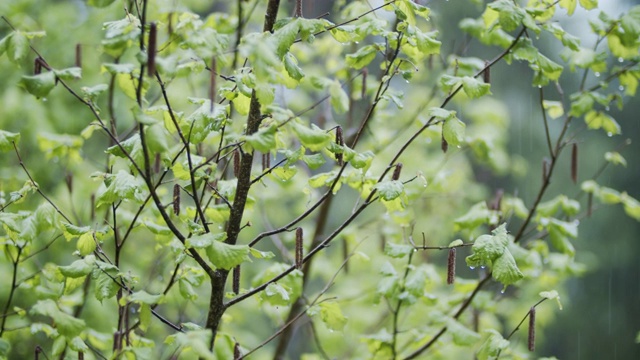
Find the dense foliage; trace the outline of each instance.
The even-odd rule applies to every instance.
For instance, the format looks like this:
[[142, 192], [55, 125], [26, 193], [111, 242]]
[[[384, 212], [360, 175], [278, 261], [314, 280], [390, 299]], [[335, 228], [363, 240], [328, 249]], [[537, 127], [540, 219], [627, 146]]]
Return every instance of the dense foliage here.
[[[640, 6], [616, 18], [603, 12], [587, 25], [593, 39], [566, 32], [561, 24], [579, 8], [597, 12], [598, 0], [467, 1], [477, 14], [457, 24], [468, 36], [454, 47], [443, 44], [437, 14], [426, 1], [293, 1], [103, 0], [42, 2], [34, 0], [13, 0], [0, 4], [0, 65], [2, 106], [0, 121], [0, 245], [5, 257], [0, 264], [0, 358], [186, 358], [227, 359], [247, 357], [302, 358], [450, 359], [473, 353], [479, 359], [530, 358], [535, 354], [536, 328], [542, 329], [562, 307], [563, 282], [586, 271], [576, 258], [579, 222], [598, 221], [591, 213], [601, 204], [620, 204], [629, 216], [640, 221], [640, 203], [630, 195], [597, 183], [608, 164], [628, 166], [620, 152], [627, 140], [594, 160], [603, 164], [594, 175], [579, 175], [580, 152], [594, 136], [617, 136], [623, 131], [614, 116], [636, 92], [640, 70]], [[491, 94], [497, 64], [527, 64], [531, 78], [513, 80], [520, 87], [535, 88], [546, 155], [540, 168], [528, 168], [521, 155], [507, 151], [514, 104]], [[496, 178], [517, 182], [540, 178], [537, 191], [530, 199], [496, 185]], [[541, 50], [550, 40], [563, 51], [552, 53]], [[329, 14], [308, 14], [325, 6], [332, 7]], [[551, 189], [551, 179], [565, 186]]]

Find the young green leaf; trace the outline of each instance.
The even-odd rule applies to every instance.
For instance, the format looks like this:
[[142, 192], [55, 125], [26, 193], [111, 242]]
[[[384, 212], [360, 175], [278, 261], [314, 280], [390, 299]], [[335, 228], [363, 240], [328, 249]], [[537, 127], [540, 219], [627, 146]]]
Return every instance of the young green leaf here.
[[2, 130], [0, 130], [0, 152], [8, 152], [14, 150], [14, 143], [17, 145], [20, 139], [20, 133], [14, 133]]
[[464, 137], [465, 135], [465, 129], [466, 125], [459, 119], [454, 117], [447, 120], [443, 123], [442, 135], [449, 145], [460, 147], [465, 141]]
[[19, 84], [28, 92], [33, 95], [39, 98], [46, 97], [49, 93], [56, 85], [56, 75], [52, 72], [45, 72], [40, 74], [32, 76], [26, 76], [26, 75], [22, 77]]
[[319, 303], [320, 311], [320, 315], [323, 322], [330, 330], [338, 331], [342, 331], [348, 320], [348, 318], [344, 316], [339, 306], [336, 302], [330, 301]]

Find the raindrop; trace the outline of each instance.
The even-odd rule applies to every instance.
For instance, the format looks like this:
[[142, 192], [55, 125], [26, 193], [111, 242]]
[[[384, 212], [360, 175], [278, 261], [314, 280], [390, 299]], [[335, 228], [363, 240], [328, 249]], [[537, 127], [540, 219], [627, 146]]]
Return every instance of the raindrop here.
[[600, 77], [601, 73], [600, 75], [600, 72], [595, 72], [594, 76], [595, 74], [595, 77]]
[[541, 89], [543, 87], [540, 85], [538, 85], [538, 88]]
[[409, 80], [404, 81], [408, 84], [409, 82]]
[[607, 105], [605, 108], [606, 111], [609, 111], [610, 109], [609, 105], [608, 107]]
[[619, 57], [618, 60], [618, 62], [622, 63], [624, 60], [622, 57]]
[[46, 98], [42, 98], [43, 103], [44, 102], [47, 102], [49, 100]]
[[486, 266], [482, 265], [481, 267], [480, 265], [480, 269], [484, 270], [485, 268], [486, 270]]
[[619, 91], [624, 91], [624, 86], [621, 85], [618, 87]]
[[610, 132], [608, 132], [607, 135], [608, 137], [612, 137], [614, 135]]
[[476, 268], [473, 266], [469, 266], [470, 269], [473, 270]]
[[499, 292], [502, 294], [504, 294], [506, 290], [506, 288], [504, 288]]

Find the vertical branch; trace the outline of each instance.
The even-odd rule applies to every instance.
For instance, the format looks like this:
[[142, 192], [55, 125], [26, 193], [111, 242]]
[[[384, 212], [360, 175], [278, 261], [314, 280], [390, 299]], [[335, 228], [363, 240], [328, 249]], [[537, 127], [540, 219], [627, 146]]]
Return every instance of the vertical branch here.
[[12, 279], [9, 294], [2, 315], [2, 320], [0, 324], [0, 337], [2, 336], [5, 330], [6, 321], [9, 316], [8, 312], [12, 302], [15, 292], [17, 288], [17, 278], [18, 266], [20, 262], [20, 258], [23, 249], [21, 247], [17, 247], [18, 250], [15, 259], [13, 259], [9, 251], [6, 252], [12, 261]]

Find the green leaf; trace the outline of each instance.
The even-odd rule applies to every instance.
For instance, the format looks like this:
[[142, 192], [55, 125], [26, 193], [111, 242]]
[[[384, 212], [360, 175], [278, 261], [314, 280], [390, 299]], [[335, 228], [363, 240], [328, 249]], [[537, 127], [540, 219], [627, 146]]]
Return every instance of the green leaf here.
[[118, 273], [118, 269], [114, 266], [108, 264], [99, 264], [98, 269], [95, 269], [92, 274], [92, 278], [95, 279], [95, 295], [97, 300], [101, 302], [105, 299], [109, 299], [115, 296], [117, 292], [120, 288], [118, 284], [114, 280]]
[[375, 45], [367, 45], [362, 47], [356, 52], [352, 54], [347, 55], [345, 59], [347, 65], [355, 69], [361, 69], [369, 64], [375, 58], [379, 48]]
[[348, 318], [344, 316], [339, 306], [336, 302], [331, 302], [327, 301], [319, 304], [320, 310], [320, 315], [322, 320], [329, 330], [342, 331], [348, 320]]
[[624, 208], [626, 214], [635, 220], [640, 221], [640, 202], [634, 198], [625, 193], [621, 194], [621, 198]]
[[83, 259], [74, 261], [71, 265], [58, 267], [59, 271], [66, 277], [75, 278], [79, 278], [87, 275], [91, 273], [94, 268], [95, 258], [92, 254]]
[[26, 58], [29, 52], [29, 43], [27, 35], [23, 32], [19, 31], [15, 31], [5, 38], [6, 44], [6, 49], [7, 55], [10, 61], [18, 65]]
[[577, 0], [560, 0], [559, 5], [567, 10], [568, 15], [572, 15], [577, 5]]
[[437, 107], [433, 107], [428, 110], [428, 116], [443, 120], [448, 120], [456, 117], [456, 111], [448, 110], [441, 108]]
[[615, 165], [621, 165], [625, 167], [627, 166], [627, 162], [626, 160], [620, 153], [616, 152], [606, 152], [605, 155], [605, 159], [606, 161]]
[[31, 308], [30, 313], [50, 317], [54, 322], [56, 327], [61, 334], [67, 337], [74, 337], [79, 335], [86, 326], [84, 320], [78, 319], [70, 315], [65, 313], [59, 309], [57, 304], [52, 300], [40, 300]]
[[99, 8], [103, 8], [108, 6], [114, 2], [116, 0], [88, 0], [87, 3], [88, 5]]
[[506, 225], [502, 223], [499, 227], [492, 231], [492, 235], [482, 235], [477, 238], [472, 246], [473, 254], [466, 258], [467, 265], [471, 267], [484, 266], [489, 266], [492, 270], [492, 276], [498, 281], [506, 286], [514, 283], [523, 278], [524, 276], [518, 268], [514, 259], [508, 248], [510, 240], [506, 230]]
[[539, 293], [540, 296], [547, 299], [551, 300], [555, 299], [557, 303], [560, 310], [564, 309], [563, 308], [562, 305], [560, 301], [560, 297], [557, 291], [555, 290], [552, 290], [548, 291], [544, 291]]
[[106, 188], [104, 188], [96, 194], [96, 207], [107, 205], [123, 200], [132, 200], [140, 202], [144, 199], [142, 181], [134, 176], [122, 170], [121, 170], [116, 174], [105, 174], [104, 181]]
[[188, 248], [205, 248], [209, 259], [215, 267], [230, 270], [243, 262], [248, 260], [249, 248], [247, 245], [233, 245], [222, 242], [226, 237], [226, 233], [220, 233], [216, 234], [210, 233], [193, 236], [186, 241], [185, 246]]
[[287, 72], [293, 79], [299, 81], [305, 76], [301, 69], [298, 65], [298, 61], [292, 54], [288, 52], [284, 57], [284, 65]]
[[309, 128], [301, 124], [292, 121], [292, 126], [294, 131], [298, 137], [300, 141], [304, 146], [312, 151], [319, 151], [325, 148], [328, 143], [332, 141], [332, 135], [323, 130], [319, 128], [314, 124]]
[[579, 0], [581, 6], [586, 9], [588, 10], [592, 9], [597, 8], [598, 4], [598, 0]]
[[464, 76], [462, 79], [463, 89], [466, 94], [471, 98], [477, 98], [489, 94], [491, 94], [490, 89], [490, 84], [484, 82], [475, 78], [468, 76]]
[[81, 256], [86, 256], [90, 254], [95, 250], [97, 246], [96, 242], [94, 238], [94, 232], [88, 232], [81, 235], [78, 239], [77, 244], [77, 248]]
[[481, 338], [480, 334], [470, 329], [451, 317], [447, 322], [447, 331], [452, 334], [454, 343], [459, 346], [470, 346], [478, 342]]
[[472, 206], [466, 214], [454, 220], [455, 228], [457, 232], [461, 229], [467, 229], [472, 230], [479, 226], [483, 224], [489, 224], [493, 225], [497, 224], [499, 217], [499, 213], [493, 210], [489, 210], [487, 207], [486, 202], [482, 201]]
[[128, 302], [136, 303], [140, 304], [153, 305], [161, 303], [165, 299], [163, 294], [154, 295], [150, 294], [143, 290], [137, 291], [131, 294], [124, 297], [120, 300], [122, 306]]
[[13, 151], [14, 149], [13, 143], [18, 144], [20, 139], [20, 134], [18, 133], [14, 133], [2, 130], [0, 130], [0, 152], [6, 152]]
[[385, 243], [384, 254], [393, 258], [400, 258], [404, 257], [408, 255], [414, 251], [414, 247], [410, 245], [404, 244], [398, 244], [390, 242]]
[[9, 354], [11, 350], [11, 343], [7, 340], [3, 338], [0, 338], [0, 357], [3, 358], [8, 358]]
[[488, 337], [479, 349], [477, 355], [478, 360], [490, 360], [497, 359], [498, 354], [509, 346], [510, 342], [504, 339], [500, 333], [493, 329], [489, 329], [484, 331], [490, 335]]
[[46, 97], [49, 93], [56, 85], [56, 78], [54, 72], [45, 72], [40, 74], [32, 76], [22, 76], [22, 77], [19, 83], [25, 90], [31, 94], [39, 98]]
[[331, 99], [331, 103], [332, 107], [338, 114], [342, 114], [348, 111], [349, 107], [349, 98], [345, 91], [342, 88], [341, 84], [335, 79], [331, 84], [329, 88], [329, 92]]
[[524, 276], [523, 273], [519, 270], [515, 261], [512, 255], [507, 249], [501, 256], [497, 257], [493, 263], [492, 268], [492, 277], [501, 283], [506, 286], [514, 283], [525, 277]]
[[278, 305], [283, 306], [287, 305], [291, 302], [291, 297], [286, 289], [282, 286], [276, 283], [271, 283], [265, 288], [264, 292], [266, 299], [270, 304], [278, 306]]
[[549, 115], [552, 119], [556, 119], [564, 115], [564, 110], [562, 102], [558, 101], [555, 101], [543, 100], [543, 108], [547, 111]]
[[402, 194], [404, 190], [404, 186], [402, 182], [398, 180], [392, 180], [390, 181], [383, 181], [375, 185], [375, 187], [383, 200], [388, 201], [393, 200], [397, 198]]
[[466, 125], [462, 121], [457, 118], [452, 118], [445, 121], [443, 125], [442, 132], [443, 137], [450, 145], [458, 147], [465, 143], [465, 129]]
[[618, 123], [611, 117], [607, 114], [603, 112], [599, 111], [591, 110], [585, 116], [585, 121], [589, 129], [602, 129], [607, 132], [608, 135], [616, 135], [621, 133], [621, 129]]
[[513, 31], [519, 26], [523, 19], [526, 13], [525, 13], [524, 9], [520, 8], [510, 0], [498, 0], [493, 2], [488, 5], [488, 8], [492, 9], [499, 12], [499, 23], [502, 28], [506, 31]]
[[82, 69], [79, 67], [71, 67], [73, 68], [69, 68], [61, 70], [53, 70], [53, 73], [59, 78], [63, 80], [69, 80], [80, 79], [82, 74]]
[[268, 127], [260, 129], [255, 133], [246, 137], [246, 141], [255, 149], [263, 153], [267, 153], [276, 147], [276, 140], [275, 136], [277, 129], [277, 125], [272, 125]]

